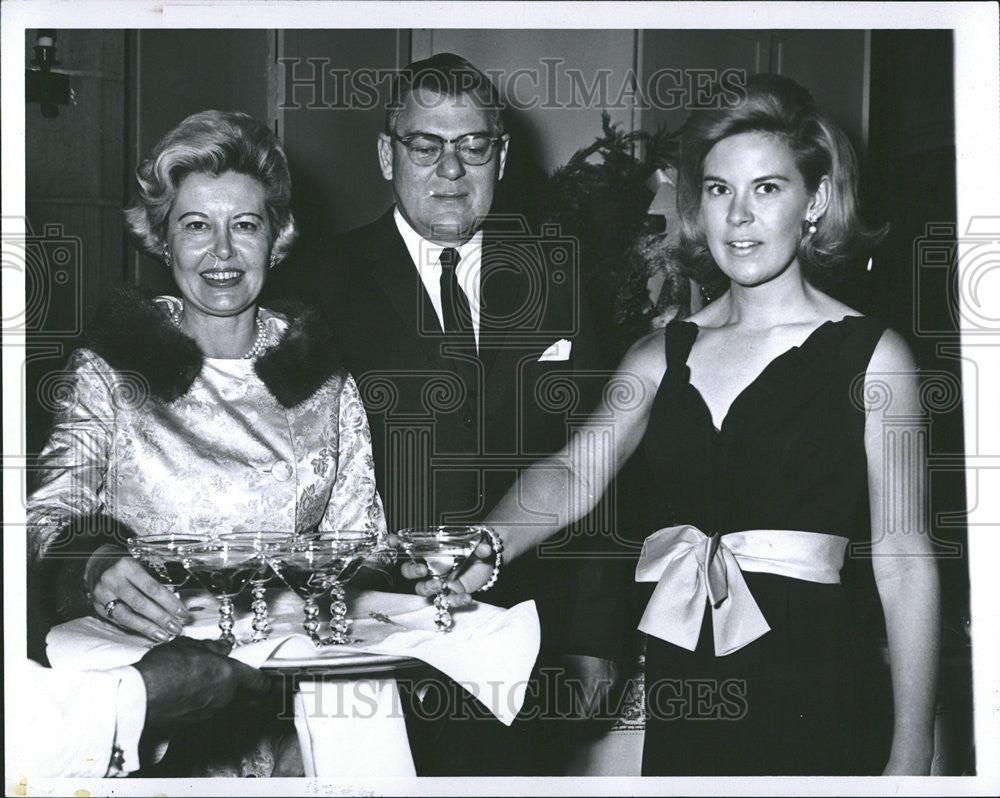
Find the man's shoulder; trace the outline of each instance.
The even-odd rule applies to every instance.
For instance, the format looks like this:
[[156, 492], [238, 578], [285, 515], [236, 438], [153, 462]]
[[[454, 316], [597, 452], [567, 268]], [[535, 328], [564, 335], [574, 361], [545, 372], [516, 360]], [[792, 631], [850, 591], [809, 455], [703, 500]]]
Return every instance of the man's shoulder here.
[[287, 262], [280, 265], [269, 275], [262, 299], [265, 303], [281, 300], [292, 300], [315, 305], [331, 316], [335, 308], [342, 311], [344, 303], [352, 301], [357, 297], [356, 292], [368, 282], [372, 273], [373, 260], [381, 259], [392, 252], [392, 235], [396, 234], [391, 209], [380, 217], [362, 226], [343, 232], [315, 231], [305, 234]]
[[391, 213], [381, 215], [377, 218], [367, 223], [340, 233], [333, 237], [333, 242], [344, 242], [363, 241], [368, 240], [388, 229], [387, 220], [391, 223]]
[[396, 233], [391, 212], [361, 226], [336, 234], [329, 240], [328, 251], [323, 254], [327, 263], [336, 270], [346, 273], [356, 270], [360, 262], [378, 259], [391, 250], [393, 237]]
[[382, 239], [389, 233], [395, 231], [392, 207], [390, 209], [371, 221], [367, 223], [338, 234], [333, 237], [333, 242], [348, 245], [365, 243]]

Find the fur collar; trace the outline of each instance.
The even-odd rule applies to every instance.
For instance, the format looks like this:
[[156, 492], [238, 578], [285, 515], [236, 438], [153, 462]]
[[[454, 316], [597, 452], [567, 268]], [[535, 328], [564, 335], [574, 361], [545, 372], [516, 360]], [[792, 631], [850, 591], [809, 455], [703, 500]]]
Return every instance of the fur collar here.
[[[195, 341], [179, 330], [170, 319], [165, 305], [148, 300], [134, 288], [125, 288], [116, 292], [100, 309], [85, 344], [117, 370], [134, 370], [147, 380], [151, 394], [162, 401], [171, 402], [186, 394], [203, 367], [204, 356]], [[332, 376], [341, 370], [343, 361], [333, 334], [318, 313], [299, 304], [288, 303], [280, 306], [284, 312], [263, 312], [287, 322], [287, 327], [279, 343], [255, 361], [253, 369], [277, 401], [286, 408], [295, 406], [313, 394]]]

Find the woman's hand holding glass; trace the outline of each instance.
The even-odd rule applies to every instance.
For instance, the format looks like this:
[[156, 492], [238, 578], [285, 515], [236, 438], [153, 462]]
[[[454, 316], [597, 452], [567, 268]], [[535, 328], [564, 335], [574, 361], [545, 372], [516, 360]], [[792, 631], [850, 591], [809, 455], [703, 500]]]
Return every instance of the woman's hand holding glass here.
[[117, 546], [106, 545], [101, 547], [91, 556], [84, 574], [84, 583], [91, 597], [95, 615], [108, 619], [125, 629], [136, 632], [156, 642], [164, 642], [180, 634], [184, 625], [193, 621], [192, 617], [183, 604], [170, 589], [162, 584], [125, 549]]
[[[449, 607], [456, 608], [467, 606], [475, 600], [471, 594], [488, 584], [493, 572], [494, 553], [488, 538], [484, 538], [478, 544], [466, 563], [447, 579], [443, 580], [433, 575], [424, 561], [407, 560], [401, 564], [401, 572], [404, 578], [416, 581], [415, 592], [423, 597], [434, 597], [440, 593], [447, 593]], [[405, 550], [398, 535], [389, 535], [388, 544], [392, 547]]]

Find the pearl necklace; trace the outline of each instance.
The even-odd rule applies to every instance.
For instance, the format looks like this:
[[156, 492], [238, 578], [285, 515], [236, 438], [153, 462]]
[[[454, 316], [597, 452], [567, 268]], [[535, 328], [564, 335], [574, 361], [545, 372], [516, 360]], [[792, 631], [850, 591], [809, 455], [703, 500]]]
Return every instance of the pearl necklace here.
[[[268, 347], [270, 342], [265, 323], [261, 319], [258, 311], [255, 316], [255, 324], [257, 332], [255, 339], [250, 349], [242, 358], [246, 360], [253, 360], [262, 354]], [[180, 310], [171, 306], [168, 312], [171, 320], [176, 327], [180, 328], [182, 315]]]
[[257, 335], [251, 348], [243, 357], [243, 359], [252, 360], [258, 357], [267, 349], [269, 342], [266, 326], [258, 314], [254, 317], [257, 330]]

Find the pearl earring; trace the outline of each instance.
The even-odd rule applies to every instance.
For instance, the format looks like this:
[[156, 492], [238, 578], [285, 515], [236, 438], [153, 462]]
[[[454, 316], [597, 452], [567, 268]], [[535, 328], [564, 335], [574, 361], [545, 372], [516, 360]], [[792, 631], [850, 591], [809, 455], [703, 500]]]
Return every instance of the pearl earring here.
[[817, 231], [817, 219], [810, 217], [806, 219], [807, 225], [807, 230], [810, 235], [814, 235]]
[[170, 252], [168, 246], [164, 245], [163, 250], [163, 255], [165, 263], [169, 267], [171, 267], [171, 257]]

